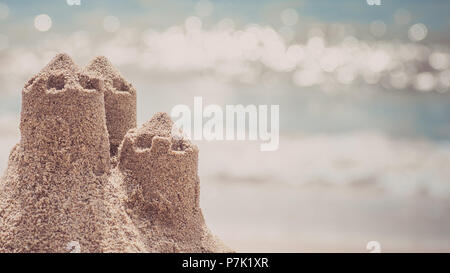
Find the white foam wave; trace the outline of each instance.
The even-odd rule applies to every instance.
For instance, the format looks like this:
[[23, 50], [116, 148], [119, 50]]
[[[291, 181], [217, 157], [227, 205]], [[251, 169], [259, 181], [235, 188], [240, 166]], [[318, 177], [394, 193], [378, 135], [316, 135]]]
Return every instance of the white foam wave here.
[[343, 187], [365, 187], [390, 193], [406, 195], [413, 194], [429, 194], [435, 196], [450, 197], [450, 144], [419, 141], [396, 140], [376, 133], [355, 133], [342, 135], [324, 135], [293, 137], [282, 136], [280, 140], [280, 149], [275, 152], [260, 152], [256, 143], [243, 142], [199, 143], [201, 151], [200, 156], [200, 175], [216, 181], [233, 182], [264, 182], [282, 185], [299, 186], [321, 185]]

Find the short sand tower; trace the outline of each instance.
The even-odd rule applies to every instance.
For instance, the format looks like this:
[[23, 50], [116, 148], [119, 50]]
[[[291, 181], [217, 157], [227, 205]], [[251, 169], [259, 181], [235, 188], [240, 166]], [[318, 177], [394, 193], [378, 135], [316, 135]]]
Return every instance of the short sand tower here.
[[206, 226], [199, 204], [199, 179], [197, 174], [198, 160], [198, 148], [186, 140], [175, 138], [171, 135], [173, 123], [169, 116], [164, 113], [158, 113], [138, 130], [130, 130], [126, 136], [119, 152], [119, 158], [118, 169], [124, 173], [125, 183], [129, 198], [128, 207], [132, 213], [132, 217], [138, 226], [143, 228], [142, 232], [146, 234], [147, 244], [153, 252], [209, 252], [218, 251], [223, 245], [211, 235]]
[[122, 77], [117, 69], [113, 67], [113, 66], [106, 57], [101, 56], [94, 58], [85, 69], [86, 71], [94, 73], [103, 79], [105, 84], [105, 100], [106, 122], [108, 129], [111, 153], [112, 156], [117, 155], [118, 148], [128, 130], [136, 127], [136, 89]]
[[67, 252], [66, 247], [73, 240], [82, 245], [85, 251], [94, 252], [101, 251], [102, 229], [104, 218], [102, 186], [107, 182], [110, 165], [109, 145], [105, 119], [102, 80], [80, 72], [68, 55], [59, 54], [41, 72], [27, 83], [22, 92], [22, 107], [20, 128], [21, 140], [11, 154], [6, 177], [1, 186], [0, 211], [1, 222], [0, 229], [0, 250], [8, 252]]

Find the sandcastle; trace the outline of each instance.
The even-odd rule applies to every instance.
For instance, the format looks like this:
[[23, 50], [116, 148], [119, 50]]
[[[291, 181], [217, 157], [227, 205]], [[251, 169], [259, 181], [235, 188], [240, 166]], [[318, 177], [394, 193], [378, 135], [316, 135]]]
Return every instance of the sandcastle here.
[[158, 113], [140, 128], [136, 128], [136, 90], [120, 74], [105, 57], [97, 57], [84, 69], [80, 69], [67, 54], [59, 54], [43, 69], [26, 84], [22, 92], [22, 107], [20, 127], [21, 139], [11, 152], [7, 170], [0, 184], [0, 252], [68, 252], [71, 245], [78, 245], [80, 252], [230, 252], [207, 228], [199, 204], [199, 179], [197, 174], [198, 148], [188, 141], [172, 136], [172, 121], [166, 113]]

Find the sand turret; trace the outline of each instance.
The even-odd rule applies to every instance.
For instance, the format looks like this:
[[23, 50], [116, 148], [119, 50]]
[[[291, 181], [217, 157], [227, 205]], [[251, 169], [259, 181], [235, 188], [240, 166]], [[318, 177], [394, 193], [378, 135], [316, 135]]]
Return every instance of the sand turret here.
[[72, 73], [74, 74], [80, 71], [80, 69], [75, 63], [70, 56], [64, 53], [59, 53], [61, 54], [58, 54], [42, 69], [40, 73], [50, 73], [53, 71], [65, 71], [68, 73]]
[[132, 218], [137, 222], [137, 226], [144, 227], [143, 233], [147, 234], [147, 243], [152, 251], [163, 252], [179, 251], [196, 252], [216, 251], [221, 243], [211, 236], [205, 224], [199, 204], [199, 179], [197, 174], [198, 162], [198, 148], [187, 140], [177, 138], [172, 136], [172, 130], [173, 122], [166, 113], [158, 113], [145, 124], [141, 128], [129, 131], [124, 140], [119, 153], [119, 170], [125, 174], [125, 183], [129, 198], [127, 206], [133, 213]]
[[97, 77], [80, 72], [68, 55], [60, 54], [53, 59], [34, 79], [25, 86], [22, 93], [21, 136], [21, 148], [28, 153], [37, 153], [48, 162], [55, 162], [64, 164], [69, 168], [83, 167], [83, 171], [91, 171], [99, 176], [109, 170], [110, 161], [109, 154], [109, 142], [107, 136], [103, 88], [103, 80]]
[[0, 228], [0, 250], [19, 252], [65, 252], [67, 245], [72, 241], [78, 242], [86, 251], [93, 252], [101, 251], [102, 230], [104, 223], [103, 193], [102, 189], [107, 182], [110, 163], [109, 148], [105, 119], [102, 80], [79, 72], [71, 59], [66, 55], [57, 55], [42, 71], [26, 84], [22, 92], [22, 108], [20, 128], [21, 140], [12, 152], [5, 181], [2, 185], [2, 196], [0, 203], [0, 214], [2, 221]]
[[101, 56], [94, 59], [91, 62], [85, 69], [86, 71], [94, 73], [104, 80], [105, 88], [105, 100], [106, 122], [108, 130], [111, 152], [113, 156], [117, 154], [117, 150], [128, 130], [136, 127], [136, 91], [132, 85], [125, 80], [117, 70], [112, 65], [106, 57]]

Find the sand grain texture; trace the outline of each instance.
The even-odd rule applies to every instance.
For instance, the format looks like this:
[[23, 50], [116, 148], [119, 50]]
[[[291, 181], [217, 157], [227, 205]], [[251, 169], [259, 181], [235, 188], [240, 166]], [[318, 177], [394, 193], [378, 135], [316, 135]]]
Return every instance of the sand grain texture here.
[[0, 184], [0, 252], [69, 252], [69, 242], [79, 242], [81, 252], [220, 252], [229, 251], [206, 227], [199, 205], [199, 181], [197, 173], [198, 149], [188, 141], [171, 137], [172, 122], [167, 114], [158, 113], [141, 128], [136, 129], [136, 92], [132, 85], [126, 81], [105, 57], [97, 57], [84, 69], [79, 69], [67, 54], [59, 54], [42, 70], [27, 83], [22, 92], [21, 139], [11, 152], [7, 170]]

